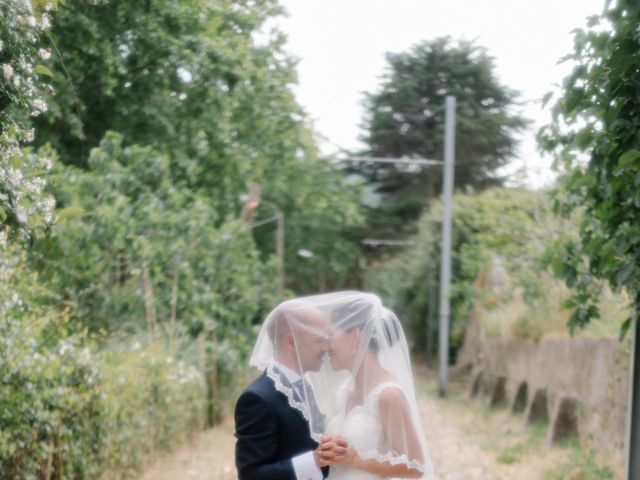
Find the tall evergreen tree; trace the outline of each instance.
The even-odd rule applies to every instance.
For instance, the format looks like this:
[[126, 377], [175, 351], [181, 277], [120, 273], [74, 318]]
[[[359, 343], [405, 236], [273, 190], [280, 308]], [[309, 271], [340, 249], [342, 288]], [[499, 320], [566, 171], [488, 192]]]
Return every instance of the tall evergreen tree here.
[[[407, 52], [387, 54], [388, 67], [383, 76], [379, 91], [367, 94], [365, 102], [366, 110], [364, 141], [368, 147], [364, 154], [379, 157], [418, 157], [441, 160], [444, 140], [444, 105], [446, 96], [451, 95], [457, 97], [456, 148], [456, 186], [480, 189], [504, 183], [497, 170], [508, 163], [515, 153], [517, 145], [516, 134], [527, 126], [527, 121], [516, 112], [518, 93], [501, 84], [496, 77], [493, 60], [483, 48], [467, 41], [454, 42], [447, 37], [419, 43]], [[388, 164], [372, 164], [358, 168], [375, 185], [383, 200], [382, 205], [370, 213], [370, 229], [377, 234], [393, 236], [410, 232], [426, 200], [438, 194], [441, 184], [441, 169], [437, 167], [423, 168], [419, 173]]]

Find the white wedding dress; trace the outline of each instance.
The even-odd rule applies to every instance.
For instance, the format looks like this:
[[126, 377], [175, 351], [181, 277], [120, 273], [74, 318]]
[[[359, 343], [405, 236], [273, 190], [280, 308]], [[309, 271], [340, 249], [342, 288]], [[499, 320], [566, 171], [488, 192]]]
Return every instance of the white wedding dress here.
[[[377, 385], [367, 395], [363, 405], [357, 405], [346, 412], [346, 405], [348, 394], [348, 385], [341, 386], [337, 393], [337, 414], [327, 422], [327, 435], [340, 435], [346, 439], [362, 458], [376, 458], [383, 461], [384, 454], [389, 451], [388, 441], [385, 436], [380, 420], [378, 403], [380, 394], [385, 388], [396, 388], [401, 389], [397, 383], [386, 382]], [[328, 480], [378, 480], [386, 478], [361, 470], [345, 468], [339, 465], [330, 466]]]

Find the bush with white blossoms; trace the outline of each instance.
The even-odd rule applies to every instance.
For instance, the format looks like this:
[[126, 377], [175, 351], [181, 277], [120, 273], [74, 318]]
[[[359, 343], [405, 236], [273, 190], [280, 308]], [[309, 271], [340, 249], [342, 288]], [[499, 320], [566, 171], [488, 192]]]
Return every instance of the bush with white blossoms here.
[[51, 223], [55, 204], [53, 198], [45, 193], [45, 177], [53, 164], [50, 156], [35, 153], [28, 147], [35, 135], [30, 119], [48, 110], [45, 95], [50, 89], [41, 79], [51, 73], [43, 63], [51, 57], [51, 51], [38, 46], [39, 39], [45, 29], [49, 27], [49, 7], [45, 7], [42, 12], [35, 13], [29, 0], [3, 0], [0, 4], [0, 88], [0, 225], [9, 226], [13, 232], [25, 234], [41, 226]]
[[59, 327], [65, 323], [65, 316], [45, 305], [53, 302], [53, 298], [36, 274], [26, 268], [25, 253], [6, 241], [6, 231], [0, 234], [4, 246], [0, 253], [0, 359], [0, 479], [15, 479], [48, 478], [55, 471], [54, 464], [64, 464], [69, 472], [95, 474], [99, 467], [91, 458], [97, 456], [95, 437], [101, 407], [99, 401], [99, 366], [83, 335], [73, 334]]
[[[58, 303], [35, 273], [29, 270], [19, 245], [6, 243], [6, 233], [0, 233], [5, 240], [5, 249], [0, 251], [0, 327], [0, 480], [24, 480], [40, 478], [80, 479], [103, 478], [110, 480], [130, 478], [150, 453], [160, 448], [168, 448], [184, 439], [203, 424], [206, 390], [202, 374], [182, 359], [169, 357], [166, 345], [161, 341], [116, 345], [100, 350], [94, 341], [84, 333], [74, 333], [66, 310], [60, 312], [46, 305]], [[181, 345], [174, 351], [183, 351], [185, 346]]]

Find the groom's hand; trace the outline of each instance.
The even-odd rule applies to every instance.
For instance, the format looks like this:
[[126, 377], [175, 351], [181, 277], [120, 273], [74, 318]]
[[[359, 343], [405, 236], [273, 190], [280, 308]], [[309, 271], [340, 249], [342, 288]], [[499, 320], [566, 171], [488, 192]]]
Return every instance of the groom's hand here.
[[322, 464], [322, 466], [325, 466], [337, 463], [341, 463], [347, 455], [349, 450], [348, 443], [344, 438], [336, 435], [328, 435], [322, 437], [319, 445], [316, 451], [318, 452], [319, 460]]
[[320, 446], [318, 446], [313, 452], [313, 456], [315, 463], [318, 468], [322, 468], [331, 465], [325, 461], [321, 455], [320, 450]]

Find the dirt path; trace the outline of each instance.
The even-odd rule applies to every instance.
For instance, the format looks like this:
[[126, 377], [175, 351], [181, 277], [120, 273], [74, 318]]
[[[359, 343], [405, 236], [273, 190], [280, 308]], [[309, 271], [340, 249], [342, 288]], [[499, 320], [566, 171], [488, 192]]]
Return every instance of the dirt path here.
[[170, 454], [156, 459], [145, 471], [139, 480], [231, 480], [237, 478], [234, 463], [234, 453], [235, 439], [233, 435], [233, 420], [229, 418], [224, 423], [213, 429], [197, 434], [191, 442], [179, 448]]
[[[549, 478], [593, 478], [571, 475], [558, 477], [545, 474], [550, 469], [567, 461], [573, 451], [570, 447], [560, 448], [547, 448], [544, 439], [545, 428], [531, 430], [524, 427], [520, 419], [513, 417], [503, 410], [493, 412], [478, 402], [471, 402], [466, 398], [464, 385], [451, 384], [451, 393], [445, 401], [436, 395], [435, 383], [428, 372], [419, 372], [417, 393], [430, 452], [439, 480], [537, 480]], [[224, 424], [214, 429], [198, 434], [191, 443], [152, 463], [139, 480], [229, 480], [237, 478], [233, 462], [234, 442], [232, 421], [228, 419]]]

